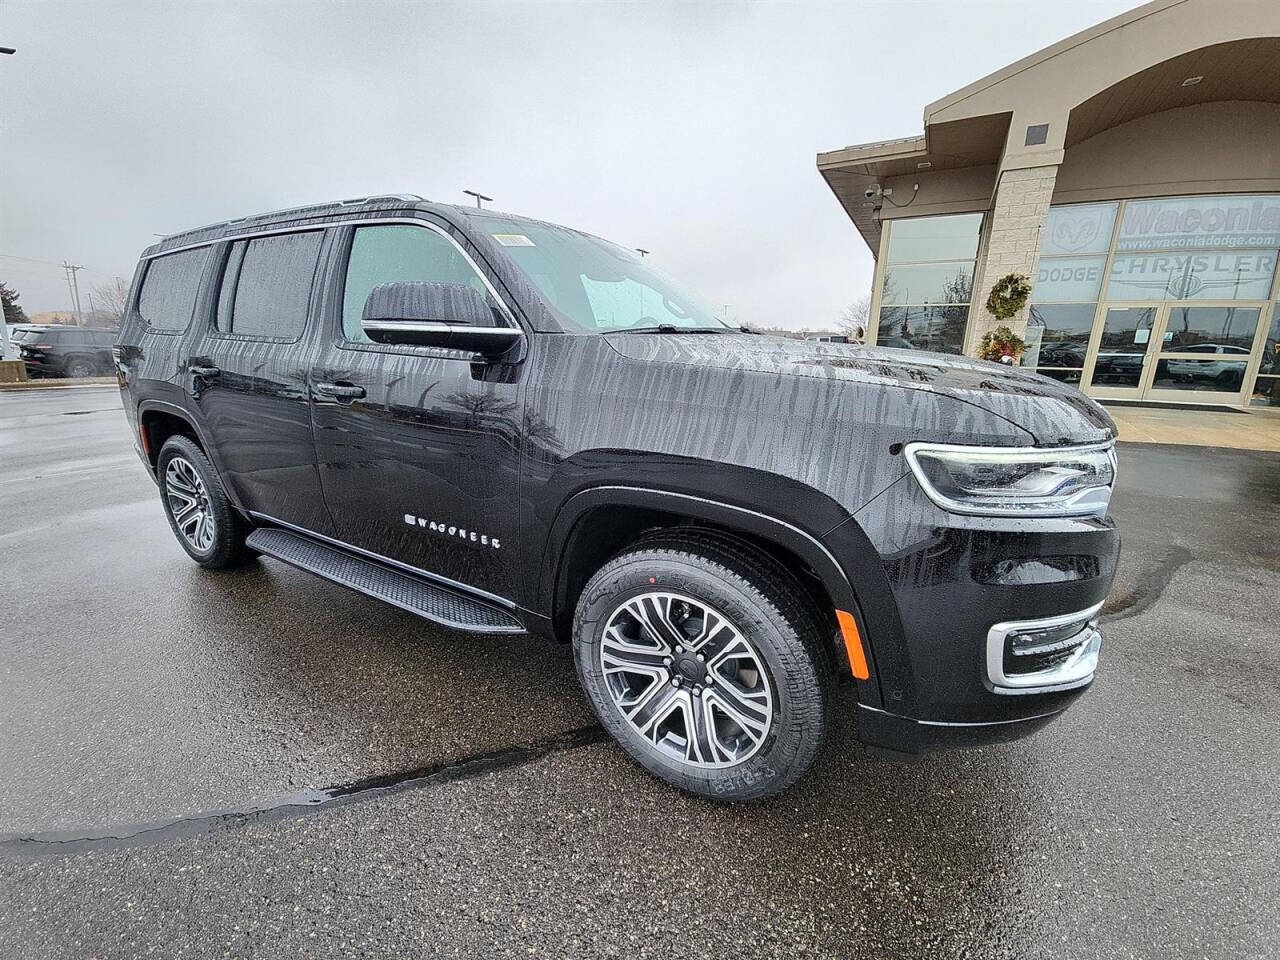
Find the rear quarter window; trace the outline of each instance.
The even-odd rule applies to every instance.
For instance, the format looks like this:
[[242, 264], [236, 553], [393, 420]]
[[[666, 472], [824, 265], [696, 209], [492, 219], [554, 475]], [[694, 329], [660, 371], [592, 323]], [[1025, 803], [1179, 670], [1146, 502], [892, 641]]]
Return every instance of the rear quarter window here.
[[152, 258], [147, 267], [138, 299], [138, 315], [155, 331], [180, 332], [188, 327], [193, 313], [203, 271], [209, 252], [208, 247]]

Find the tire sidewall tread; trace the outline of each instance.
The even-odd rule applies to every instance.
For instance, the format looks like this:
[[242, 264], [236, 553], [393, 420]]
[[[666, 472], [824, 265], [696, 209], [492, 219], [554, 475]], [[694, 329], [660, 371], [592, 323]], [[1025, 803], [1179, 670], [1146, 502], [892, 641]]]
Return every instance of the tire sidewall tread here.
[[[203, 450], [187, 436], [175, 435], [166, 440], [157, 457], [156, 473], [165, 514], [171, 528], [180, 545], [197, 564], [210, 569], [222, 569], [237, 566], [253, 556], [244, 543], [250, 527], [240, 516], [228, 498], [215, 469]], [[165, 476], [168, 465], [174, 458], [179, 456], [191, 463], [204, 485], [215, 527], [214, 543], [207, 552], [197, 551], [186, 539], [178, 528], [169, 506]]]
[[[819, 618], [800, 582], [775, 559], [736, 538], [717, 536], [708, 531], [666, 531], [643, 538], [609, 561], [588, 581], [579, 599], [574, 618], [573, 640], [578, 676], [602, 724], [642, 766], [680, 788], [707, 797], [736, 801], [761, 799], [784, 790], [807, 771], [817, 755], [828, 723], [830, 664], [820, 637]], [[660, 589], [689, 595], [718, 609], [749, 639], [769, 672], [775, 695], [775, 715], [764, 745], [751, 758], [733, 767], [698, 770], [668, 758], [643, 739], [617, 711], [597, 663], [602, 622], [628, 594]]]

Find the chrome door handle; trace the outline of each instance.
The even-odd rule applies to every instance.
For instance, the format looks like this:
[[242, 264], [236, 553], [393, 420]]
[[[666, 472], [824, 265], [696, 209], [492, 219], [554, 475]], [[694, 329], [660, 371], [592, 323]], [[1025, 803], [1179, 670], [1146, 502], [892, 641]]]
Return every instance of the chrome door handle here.
[[315, 385], [316, 392], [321, 395], [342, 401], [348, 401], [365, 397], [366, 393], [364, 388], [353, 384], [320, 382]]

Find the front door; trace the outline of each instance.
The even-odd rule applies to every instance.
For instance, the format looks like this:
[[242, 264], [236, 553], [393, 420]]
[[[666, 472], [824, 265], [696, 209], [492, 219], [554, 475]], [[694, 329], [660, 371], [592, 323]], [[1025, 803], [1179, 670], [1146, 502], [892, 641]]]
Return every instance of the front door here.
[[1093, 361], [1088, 380], [1091, 396], [1120, 399], [1140, 399], [1147, 380], [1146, 376], [1153, 352], [1153, 338], [1157, 333], [1159, 319], [1163, 308], [1155, 304], [1106, 307], [1100, 328], [1094, 331]]
[[360, 322], [365, 300], [376, 285], [400, 280], [472, 284], [490, 303], [496, 326], [515, 322], [465, 250], [443, 225], [420, 220], [345, 227], [326, 287], [328, 336], [311, 376], [316, 455], [327, 504], [334, 519], [338, 539], [360, 549], [459, 584], [504, 598], [514, 597], [520, 443], [521, 365], [499, 367], [473, 362], [470, 354], [436, 348], [373, 344], [364, 334]]
[[1150, 400], [1242, 404], [1246, 374], [1262, 312], [1261, 305], [1174, 303], [1164, 312], [1151, 379], [1143, 397]]

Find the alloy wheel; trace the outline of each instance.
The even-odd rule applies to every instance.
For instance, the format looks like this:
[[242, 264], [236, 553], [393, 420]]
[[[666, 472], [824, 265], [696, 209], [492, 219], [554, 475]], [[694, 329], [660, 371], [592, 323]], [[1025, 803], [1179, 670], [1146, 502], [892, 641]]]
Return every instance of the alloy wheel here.
[[167, 502], [176, 527], [188, 544], [202, 554], [211, 548], [216, 538], [216, 523], [212, 515], [208, 496], [205, 486], [191, 463], [181, 456], [175, 456], [168, 463], [165, 473], [165, 490]]
[[769, 733], [773, 716], [773, 690], [761, 657], [742, 633], [725, 615], [699, 600], [677, 593], [654, 591], [630, 597], [619, 604], [608, 617], [600, 645], [600, 661], [605, 683], [616, 709], [634, 730], [666, 756], [694, 768], [723, 768], [744, 762], [759, 750]]

